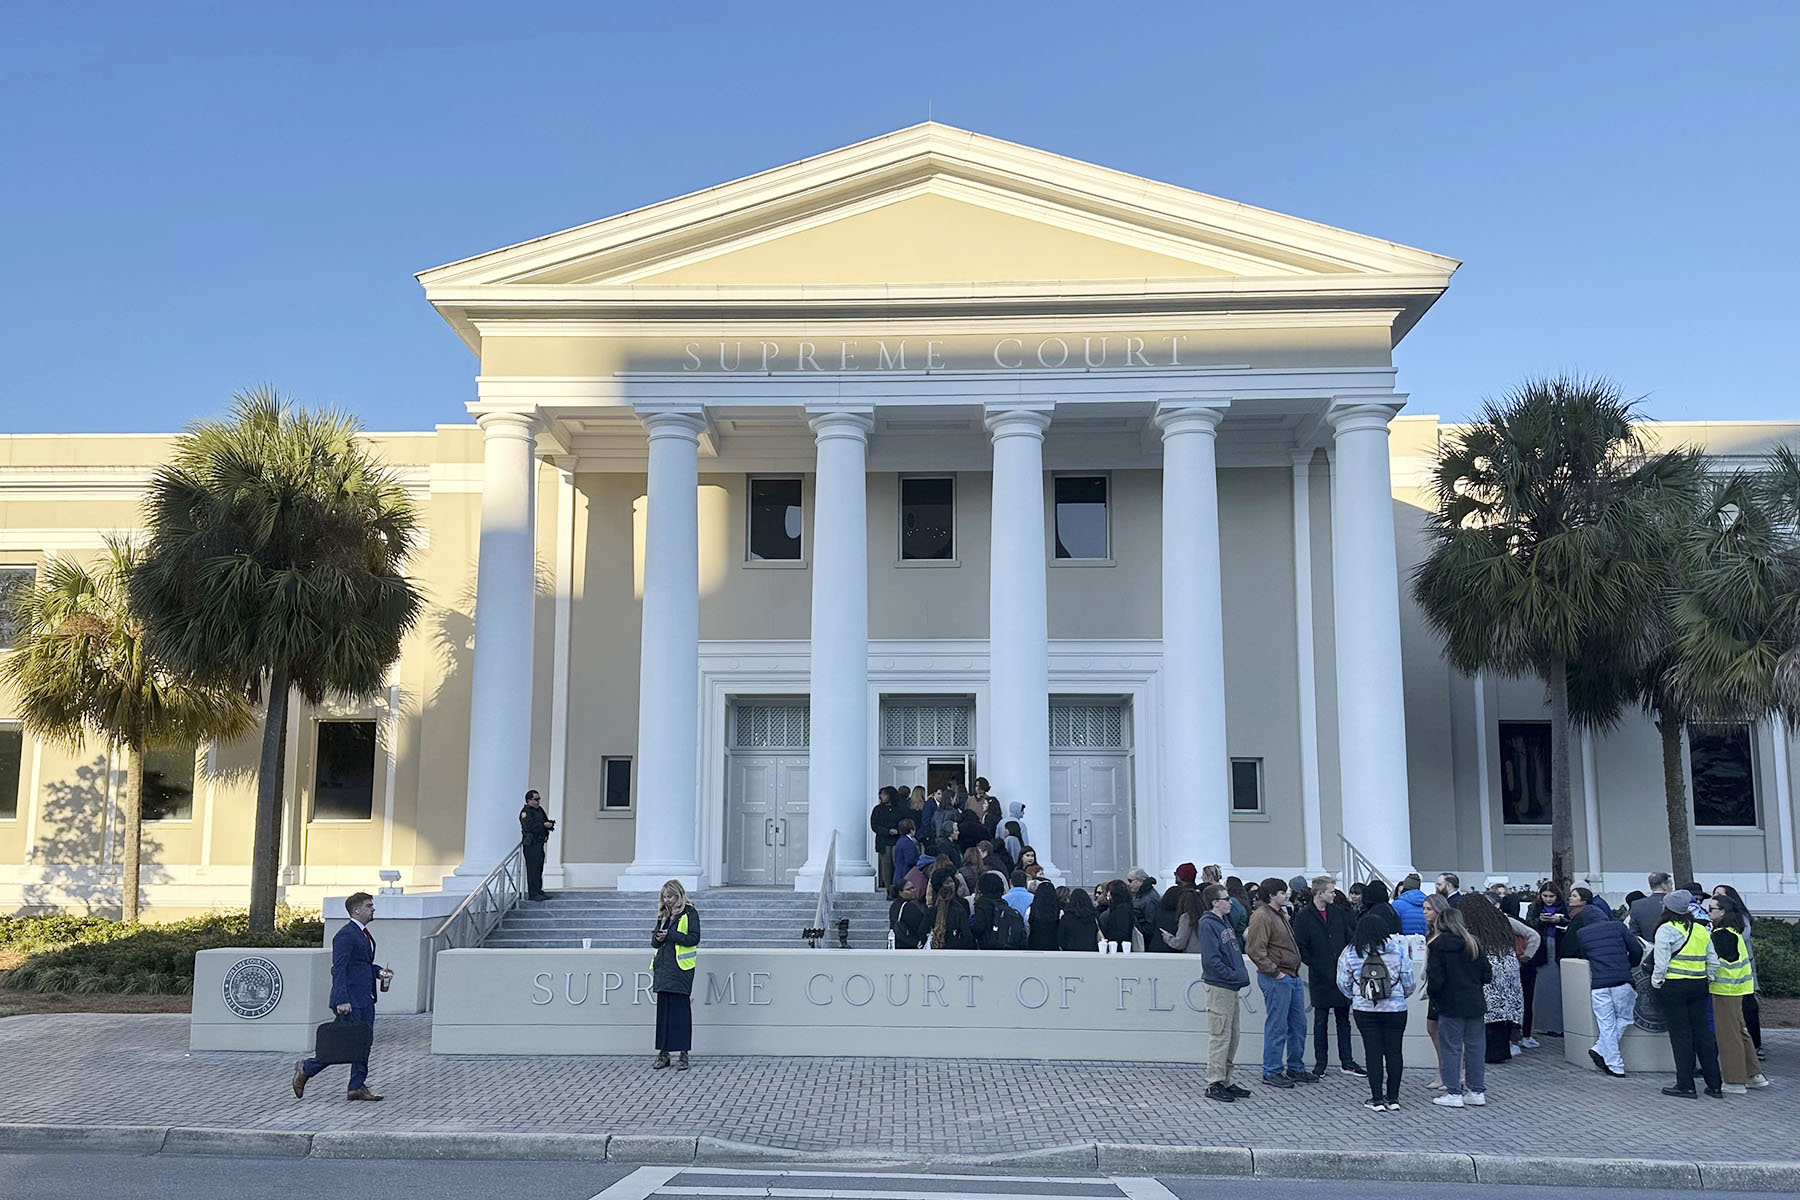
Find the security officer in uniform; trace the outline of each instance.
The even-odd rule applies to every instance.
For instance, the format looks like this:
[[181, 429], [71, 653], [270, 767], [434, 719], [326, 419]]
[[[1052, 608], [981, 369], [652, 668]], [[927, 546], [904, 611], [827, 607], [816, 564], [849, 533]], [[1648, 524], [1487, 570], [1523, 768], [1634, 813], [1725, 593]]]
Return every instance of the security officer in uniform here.
[[523, 853], [527, 879], [527, 899], [534, 901], [546, 901], [550, 897], [543, 891], [543, 870], [548, 833], [555, 829], [555, 822], [549, 819], [541, 804], [540, 794], [534, 789], [526, 793], [524, 806], [519, 815]]

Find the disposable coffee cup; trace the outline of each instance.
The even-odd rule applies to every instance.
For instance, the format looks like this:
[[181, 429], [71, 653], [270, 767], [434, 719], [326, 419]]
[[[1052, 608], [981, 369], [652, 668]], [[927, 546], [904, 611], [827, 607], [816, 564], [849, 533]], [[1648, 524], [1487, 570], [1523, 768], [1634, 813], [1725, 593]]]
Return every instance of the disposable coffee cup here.
[[592, 949], [592, 937], [583, 937], [581, 940], [583, 949]]

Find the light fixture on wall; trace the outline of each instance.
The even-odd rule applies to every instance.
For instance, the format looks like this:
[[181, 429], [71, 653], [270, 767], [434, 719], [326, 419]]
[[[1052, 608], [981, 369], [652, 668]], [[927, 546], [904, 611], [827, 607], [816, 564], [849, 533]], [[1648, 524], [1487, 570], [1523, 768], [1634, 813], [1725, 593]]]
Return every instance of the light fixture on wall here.
[[381, 869], [378, 873], [383, 885], [379, 889], [379, 895], [403, 895], [403, 888], [398, 884], [402, 873], [396, 869]]

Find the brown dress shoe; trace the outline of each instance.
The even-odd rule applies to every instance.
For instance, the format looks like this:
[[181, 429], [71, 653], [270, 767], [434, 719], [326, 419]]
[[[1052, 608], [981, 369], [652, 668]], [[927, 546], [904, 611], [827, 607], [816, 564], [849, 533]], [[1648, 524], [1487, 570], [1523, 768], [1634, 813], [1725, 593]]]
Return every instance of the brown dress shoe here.
[[348, 1092], [346, 1097], [348, 1101], [382, 1101], [384, 1097], [373, 1092], [366, 1086], [356, 1090]]
[[292, 1080], [292, 1086], [294, 1094], [297, 1099], [303, 1098], [305, 1088], [309, 1078], [304, 1071], [304, 1059], [296, 1063]]

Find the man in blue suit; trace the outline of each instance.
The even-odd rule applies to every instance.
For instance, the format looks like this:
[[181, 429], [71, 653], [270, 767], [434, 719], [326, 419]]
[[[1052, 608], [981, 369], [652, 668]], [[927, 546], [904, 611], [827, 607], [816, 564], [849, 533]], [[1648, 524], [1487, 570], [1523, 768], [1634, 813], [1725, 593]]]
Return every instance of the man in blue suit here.
[[[368, 927], [374, 916], [374, 897], [365, 892], [356, 892], [346, 898], [345, 906], [350, 919], [333, 937], [330, 1002], [336, 1013], [371, 1027], [374, 1023], [377, 988], [393, 977], [393, 972], [375, 963], [376, 942]], [[379, 1101], [385, 1098], [366, 1087], [367, 1059], [351, 1064], [347, 1099], [353, 1101]], [[308, 1080], [326, 1066], [309, 1056], [296, 1064], [291, 1085], [297, 1099], [302, 1097]]]

